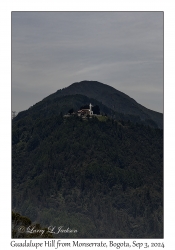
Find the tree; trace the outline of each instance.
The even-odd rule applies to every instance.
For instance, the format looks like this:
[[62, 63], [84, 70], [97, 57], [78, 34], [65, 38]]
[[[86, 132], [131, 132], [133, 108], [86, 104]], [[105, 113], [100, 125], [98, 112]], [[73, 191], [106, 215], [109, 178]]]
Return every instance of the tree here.
[[74, 109], [72, 108], [67, 112], [70, 114], [72, 114], [74, 111]]
[[52, 234], [49, 232], [48, 232], [47, 228], [43, 228], [39, 225], [41, 224], [32, 224], [31, 220], [29, 218], [22, 216], [18, 213], [16, 213], [12, 211], [12, 238], [53, 238]]
[[96, 105], [92, 107], [92, 109], [93, 113], [99, 115], [100, 113], [100, 109], [98, 105]]

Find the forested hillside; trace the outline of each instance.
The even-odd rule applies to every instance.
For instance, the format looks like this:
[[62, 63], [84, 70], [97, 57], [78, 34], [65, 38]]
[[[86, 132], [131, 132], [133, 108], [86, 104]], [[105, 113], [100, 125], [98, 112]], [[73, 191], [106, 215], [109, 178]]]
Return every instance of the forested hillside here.
[[80, 82], [76, 82], [67, 87], [68, 88], [61, 89], [54, 93], [44, 99], [44, 101], [54, 100], [55, 98], [72, 95], [80, 94], [88, 97], [97, 100], [110, 109], [114, 112], [121, 113], [125, 115], [130, 115], [139, 117], [143, 122], [146, 120], [153, 120], [159, 128], [163, 129], [163, 117], [162, 113], [156, 112], [148, 109], [138, 103], [132, 98], [118, 90], [106, 84], [96, 81], [89, 81], [85, 80]]
[[[54, 109], [48, 110], [47, 105], [40, 107], [44, 103], [39, 103], [27, 111], [21, 113], [13, 120], [12, 139], [12, 196], [13, 202], [12, 206], [14, 210], [47, 227], [51, 225], [78, 230], [77, 234], [69, 234], [69, 237], [78, 238], [163, 238], [163, 131], [130, 121], [116, 121], [109, 119], [103, 122], [94, 117], [84, 121], [78, 117], [64, 118], [59, 107], [61, 98]], [[68, 237], [66, 234], [58, 234], [60, 238]], [[74, 107], [69, 105], [64, 110]]]
[[88, 105], [91, 103], [95, 106], [96, 105], [98, 105], [100, 109], [100, 113], [103, 115], [106, 115], [116, 120], [120, 120], [127, 121], [129, 120], [134, 123], [137, 123], [152, 126], [150, 127], [158, 128], [158, 126], [156, 122], [149, 117], [148, 118], [143, 120], [139, 115], [126, 114], [117, 112], [110, 108], [106, 106], [101, 102], [92, 98], [90, 98], [86, 96], [78, 94], [74, 94], [76, 95], [60, 96], [54, 96], [53, 94], [52, 98], [46, 98], [43, 100], [37, 103], [31, 107], [27, 110], [21, 112], [14, 118], [14, 122], [20, 120], [20, 123], [27, 118], [30, 124], [30, 120], [41, 119], [49, 118], [54, 115], [59, 115], [61, 112], [63, 115], [67, 114], [70, 109], [73, 109], [76, 113], [80, 108], [81, 106]]

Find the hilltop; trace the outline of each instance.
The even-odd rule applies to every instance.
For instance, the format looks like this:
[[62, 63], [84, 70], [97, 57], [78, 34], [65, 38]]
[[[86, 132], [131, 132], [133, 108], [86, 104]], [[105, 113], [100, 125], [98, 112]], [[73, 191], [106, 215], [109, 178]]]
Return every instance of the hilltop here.
[[52, 100], [59, 97], [64, 96], [80, 94], [96, 100], [101, 103], [115, 112], [120, 113], [126, 115], [130, 115], [139, 117], [142, 121], [148, 120], [152, 120], [156, 123], [159, 128], [163, 128], [163, 116], [161, 113], [150, 110], [139, 104], [133, 99], [127, 95], [106, 84], [101, 83], [97, 81], [82, 81], [80, 82], [76, 82], [72, 84], [66, 88], [58, 90], [57, 92], [51, 95], [44, 99], [45, 100]]

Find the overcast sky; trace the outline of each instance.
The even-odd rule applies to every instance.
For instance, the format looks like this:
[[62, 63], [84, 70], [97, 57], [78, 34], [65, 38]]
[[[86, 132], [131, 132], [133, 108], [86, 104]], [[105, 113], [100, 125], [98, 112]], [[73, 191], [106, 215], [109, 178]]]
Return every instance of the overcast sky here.
[[86, 80], [95, 80], [112, 86], [118, 90], [123, 92], [133, 98], [139, 103], [150, 109], [163, 113], [163, 12], [12, 12], [12, 109], [18, 112], [27, 109], [34, 104], [49, 95], [64, 87], [66, 87], [75, 82]]

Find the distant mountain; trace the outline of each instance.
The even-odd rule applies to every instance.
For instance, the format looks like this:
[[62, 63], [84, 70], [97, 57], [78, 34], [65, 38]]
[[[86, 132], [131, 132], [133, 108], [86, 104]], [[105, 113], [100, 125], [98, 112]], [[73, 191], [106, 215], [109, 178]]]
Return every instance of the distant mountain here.
[[[159, 119], [163, 115], [145, 108], [126, 95], [102, 83], [83, 81], [72, 85], [45, 98], [25, 111], [19, 113], [12, 121], [12, 207], [15, 214], [19, 213], [30, 218], [33, 224], [40, 223], [45, 227], [53, 226], [72, 229], [75, 233], [61, 233], [55, 237], [62, 238], [163, 238], [163, 131]], [[97, 116], [84, 120], [76, 115], [68, 117], [63, 116], [71, 109], [78, 111], [80, 107], [90, 103], [99, 106], [101, 113], [108, 116]]]
[[139, 104], [133, 99], [131, 98], [127, 95], [119, 91], [112, 87], [97, 81], [80, 81], [82, 82], [77, 82], [72, 84], [68, 87], [61, 90], [60, 90], [44, 99], [45, 100], [49, 100], [63, 96], [80, 94], [96, 100], [112, 110], [118, 113], [122, 113], [126, 115], [127, 114], [135, 116], [139, 116], [141, 120], [145, 121], [146, 120], [152, 120], [156, 123], [159, 128], [163, 128], [163, 114], [161, 113], [150, 110]]

